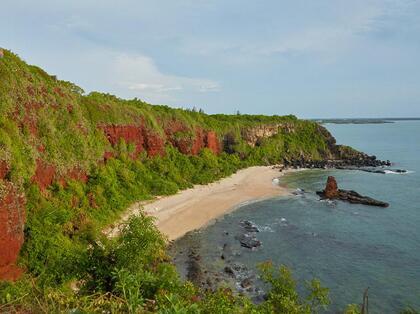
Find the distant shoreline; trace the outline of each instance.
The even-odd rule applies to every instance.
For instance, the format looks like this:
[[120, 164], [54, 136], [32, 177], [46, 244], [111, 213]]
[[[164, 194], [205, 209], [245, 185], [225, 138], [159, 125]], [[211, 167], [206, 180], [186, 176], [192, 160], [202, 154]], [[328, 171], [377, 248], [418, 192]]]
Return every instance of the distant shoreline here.
[[[272, 197], [290, 195], [290, 190], [286, 187], [273, 182], [273, 179], [283, 176], [284, 174], [297, 170], [285, 170], [281, 172], [272, 166], [257, 166], [240, 170], [231, 176], [220, 180], [220, 181], [206, 185], [197, 185], [190, 189], [184, 190], [174, 195], [158, 198], [150, 202], [139, 202], [134, 204], [129, 208], [121, 219], [120, 223], [126, 220], [132, 215], [138, 214], [142, 208], [148, 214], [156, 218], [155, 223], [158, 229], [171, 240], [175, 240], [190, 231], [198, 229], [213, 221], [217, 218], [233, 210], [239, 206], [245, 203]], [[118, 222], [117, 225], [105, 231], [110, 238], [119, 234]]]
[[335, 118], [329, 119], [310, 119], [313, 121], [317, 122], [321, 124], [377, 124], [394, 123], [398, 121], [420, 121], [420, 118], [415, 117], [417, 118], [341, 118], [333, 119]]

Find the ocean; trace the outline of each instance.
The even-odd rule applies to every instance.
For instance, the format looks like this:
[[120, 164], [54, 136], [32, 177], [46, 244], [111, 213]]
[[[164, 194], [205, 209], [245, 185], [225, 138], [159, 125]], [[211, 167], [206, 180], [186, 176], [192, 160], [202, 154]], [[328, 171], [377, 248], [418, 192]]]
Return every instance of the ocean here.
[[[420, 310], [420, 121], [399, 121], [394, 123], [384, 124], [326, 124], [327, 129], [336, 137], [338, 143], [348, 145], [384, 160], [390, 159], [394, 164], [391, 168], [408, 170], [406, 174], [382, 174], [345, 170], [309, 170], [293, 173], [281, 178], [281, 182], [294, 189], [303, 189], [305, 194], [286, 197], [278, 197], [245, 205], [225, 216], [206, 228], [188, 235], [174, 243], [171, 252], [182, 274], [186, 272], [187, 253], [192, 249], [199, 253], [208, 273], [222, 275], [227, 263], [237, 269], [240, 278], [250, 277], [254, 285], [254, 298], [263, 294], [265, 288], [258, 280], [256, 265], [269, 259], [276, 265], [284, 264], [292, 270], [300, 291], [304, 292], [305, 281], [316, 277], [330, 289], [331, 305], [326, 313], [335, 313], [344, 309], [346, 304], [362, 302], [363, 291], [369, 287], [369, 313], [397, 313], [410, 305]], [[371, 207], [340, 202], [321, 202], [315, 192], [322, 190], [329, 175], [335, 176], [340, 188], [350, 190], [390, 203], [388, 208]], [[240, 246], [237, 236], [244, 232], [242, 223], [245, 219], [251, 222], [261, 231], [255, 235], [263, 244], [254, 251]], [[240, 289], [239, 280], [236, 284]]]

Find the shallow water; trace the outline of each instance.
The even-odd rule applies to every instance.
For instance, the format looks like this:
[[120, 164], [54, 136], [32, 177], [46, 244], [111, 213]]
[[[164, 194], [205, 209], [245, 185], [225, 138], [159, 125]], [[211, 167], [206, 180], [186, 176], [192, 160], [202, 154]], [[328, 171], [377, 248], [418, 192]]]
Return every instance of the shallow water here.
[[[350, 303], [360, 303], [364, 289], [369, 288], [370, 313], [395, 313], [407, 306], [420, 307], [420, 121], [410, 121], [391, 124], [361, 125], [326, 125], [340, 144], [344, 143], [383, 159], [389, 159], [395, 163], [394, 168], [411, 170], [409, 174], [376, 174], [357, 171], [329, 170], [313, 170], [291, 174], [282, 179], [291, 187], [304, 189], [306, 193], [301, 196], [275, 198], [243, 206], [212, 225], [177, 242], [172, 250], [182, 269], [183, 257], [179, 252], [188, 250], [192, 243], [199, 249], [204, 263], [214, 272], [223, 272], [225, 261], [220, 260], [223, 244], [229, 245], [231, 263], [239, 263], [254, 271], [257, 264], [269, 259], [275, 263], [287, 265], [292, 269], [301, 289], [306, 280], [317, 277], [330, 289], [332, 303], [328, 312], [334, 313]], [[320, 202], [314, 191], [322, 189], [328, 175], [335, 175], [341, 188], [355, 190], [361, 193], [390, 203], [388, 208], [369, 207], [338, 202]], [[250, 220], [260, 227], [261, 232], [257, 233], [257, 238], [264, 244], [255, 250], [242, 248], [235, 236], [244, 233], [240, 220]]]

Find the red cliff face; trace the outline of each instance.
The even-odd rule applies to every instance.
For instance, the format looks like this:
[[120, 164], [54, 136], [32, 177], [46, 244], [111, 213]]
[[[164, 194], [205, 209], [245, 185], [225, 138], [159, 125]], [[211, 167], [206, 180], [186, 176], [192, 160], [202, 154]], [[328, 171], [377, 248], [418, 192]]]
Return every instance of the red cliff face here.
[[142, 126], [126, 125], [103, 125], [99, 127], [104, 131], [104, 132], [108, 140], [113, 146], [117, 145], [122, 138], [126, 143], [135, 144], [135, 157], [144, 150], [144, 139], [143, 135], [144, 133], [144, 129]]
[[[165, 126], [165, 135], [162, 136], [141, 126], [127, 125], [103, 125], [99, 126], [104, 132], [109, 142], [115, 147], [122, 138], [127, 143], [135, 144], [136, 150], [132, 158], [136, 158], [140, 152], [146, 150], [149, 156], [163, 156], [165, 151], [164, 147], [166, 142], [177, 148], [182, 153], [196, 155], [204, 148], [208, 148], [216, 154], [220, 154], [221, 146], [215, 131], [209, 131], [206, 132], [201, 129], [194, 130], [195, 135], [193, 139], [187, 138], [177, 138], [176, 132], [187, 132], [191, 131], [186, 126], [179, 122], [171, 121]], [[104, 162], [113, 156], [112, 151], [104, 153]]]
[[22, 270], [15, 265], [17, 259], [22, 245], [24, 241], [24, 234], [25, 212], [24, 208], [25, 204], [25, 197], [18, 192], [11, 182], [2, 181], [3, 188], [2, 195], [0, 198], [0, 274], [0, 280], [16, 280], [21, 275]]
[[165, 124], [164, 130], [167, 140], [170, 144], [178, 149], [181, 153], [186, 154], [190, 154], [191, 152], [191, 140], [188, 138], [177, 137], [177, 133], [185, 133], [190, 131], [190, 129], [185, 125], [179, 121], [175, 120], [171, 120]]
[[149, 157], [158, 156], [164, 156], [165, 151], [164, 149], [165, 143], [163, 139], [157, 134], [150, 132], [146, 132], [145, 141], [146, 139], [145, 147]]
[[38, 159], [36, 163], [37, 167], [34, 175], [32, 178], [32, 182], [37, 184], [42, 191], [45, 191], [53, 182], [55, 178], [56, 173], [55, 166], [51, 165], [40, 159]]
[[219, 154], [220, 152], [220, 144], [216, 134], [214, 131], [208, 131], [206, 135], [205, 140], [206, 147], [210, 149], [214, 154]]
[[[135, 151], [132, 157], [135, 159], [142, 151], [146, 150], [149, 156], [164, 155], [164, 141], [159, 135], [147, 130], [142, 126], [128, 125], [102, 125], [98, 127], [100, 127], [104, 132], [108, 140], [111, 144], [113, 146], [117, 145], [119, 141], [123, 139], [127, 143], [135, 145]], [[105, 161], [113, 156], [111, 152], [106, 152], [104, 156]]]
[[196, 129], [195, 133], [195, 137], [194, 142], [191, 149], [191, 154], [193, 155], [197, 155], [205, 146], [205, 135], [202, 129]]

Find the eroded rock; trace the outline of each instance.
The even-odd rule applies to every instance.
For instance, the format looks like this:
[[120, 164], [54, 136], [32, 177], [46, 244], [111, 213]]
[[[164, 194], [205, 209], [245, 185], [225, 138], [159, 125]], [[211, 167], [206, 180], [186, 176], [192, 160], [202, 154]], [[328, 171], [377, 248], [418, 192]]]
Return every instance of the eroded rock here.
[[389, 204], [360, 194], [354, 191], [350, 190], [344, 190], [338, 189], [337, 183], [334, 177], [330, 176], [327, 181], [326, 188], [322, 191], [316, 193], [321, 196], [321, 199], [329, 199], [331, 200], [336, 199], [348, 202], [354, 204], [360, 204], [372, 206], [387, 207], [389, 206]]

